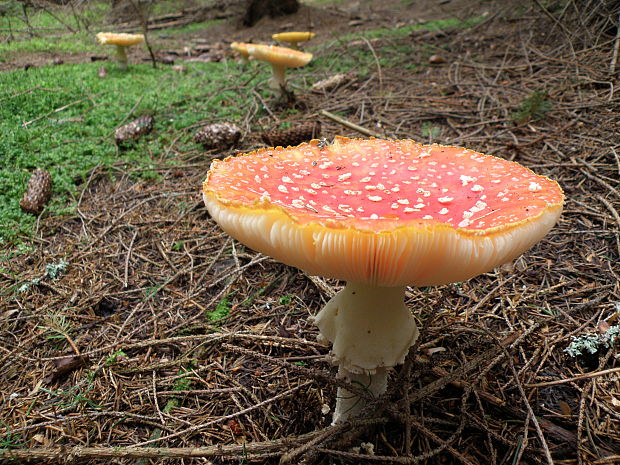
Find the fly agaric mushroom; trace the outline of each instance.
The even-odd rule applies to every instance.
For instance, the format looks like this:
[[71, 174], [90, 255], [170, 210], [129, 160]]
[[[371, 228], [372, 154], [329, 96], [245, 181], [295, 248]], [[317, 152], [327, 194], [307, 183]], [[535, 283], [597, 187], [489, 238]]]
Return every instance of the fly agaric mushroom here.
[[230, 46], [233, 50], [239, 54], [240, 58], [243, 63], [248, 63], [249, 61], [249, 55], [248, 46], [252, 44], [247, 43], [233, 42], [232, 42]]
[[[214, 160], [203, 187], [203, 197], [210, 214], [227, 233], [252, 248], [311, 274], [347, 280], [346, 286], [331, 299], [314, 319], [323, 337], [333, 343], [331, 355], [339, 365], [339, 376], [362, 385], [376, 397], [386, 391], [388, 368], [402, 363], [410, 347], [418, 337], [415, 319], [404, 304], [405, 286], [432, 286], [467, 280], [511, 260], [538, 242], [556, 223], [562, 210], [564, 196], [558, 184], [516, 163], [457, 147], [419, 144], [410, 140], [388, 141], [379, 139], [359, 140], [337, 138], [331, 146], [315, 140], [297, 147], [263, 149], [223, 160]], [[361, 399], [343, 389], [339, 389], [334, 424], [358, 413], [364, 405]]]
[[269, 63], [272, 67], [273, 76], [270, 82], [270, 87], [274, 89], [279, 89], [283, 95], [286, 93], [286, 83], [285, 74], [286, 68], [293, 68], [305, 66], [312, 59], [313, 55], [311, 54], [283, 47], [255, 44], [248, 44], [248, 50], [250, 57]]
[[313, 38], [316, 34], [313, 32], [300, 32], [292, 31], [290, 32], [286, 32], [274, 34], [272, 36], [273, 39], [279, 42], [284, 43], [289, 47], [298, 51], [299, 47], [299, 43], [308, 41]]
[[127, 60], [126, 48], [133, 45], [136, 45], [144, 41], [144, 35], [142, 34], [114, 33], [106, 32], [99, 32], [96, 36], [99, 42], [104, 45], [110, 44], [116, 46], [116, 55], [120, 70], [127, 70]]

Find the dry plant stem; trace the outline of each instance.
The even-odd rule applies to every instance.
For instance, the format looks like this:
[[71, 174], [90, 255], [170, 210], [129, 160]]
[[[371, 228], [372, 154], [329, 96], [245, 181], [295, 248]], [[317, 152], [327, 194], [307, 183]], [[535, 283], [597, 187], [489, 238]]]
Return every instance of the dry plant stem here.
[[149, 42], [148, 32], [148, 28], [149, 16], [148, 12], [143, 12], [135, 2], [134, 0], [131, 0], [131, 4], [139, 17], [144, 37], [144, 41], [147, 48], [148, 49], [152, 64], [152, 67], [156, 69], [157, 67], [157, 61], [151, 46]]
[[[29, 461], [54, 460], [62, 460], [62, 463], [70, 463], [81, 459], [94, 458], [151, 458], [156, 459], [171, 458], [241, 457], [247, 454], [260, 454], [273, 452], [276, 456], [280, 450], [286, 447], [280, 442], [267, 441], [248, 444], [187, 448], [117, 447], [91, 447], [55, 448], [7, 449], [0, 449], [0, 460]], [[312, 433], [296, 438], [287, 439], [286, 443], [290, 441], [291, 445], [302, 443], [313, 437], [317, 433]]]
[[341, 432], [348, 428], [348, 424], [342, 423], [338, 425], [333, 425], [322, 431], [313, 438], [305, 443], [281, 456], [280, 460], [280, 464], [285, 465], [283, 464], [293, 463], [293, 461], [324, 441], [336, 434]]
[[358, 125], [328, 111], [324, 110], [320, 110], [319, 113], [324, 116], [348, 128], [356, 131], [367, 136], [379, 138], [383, 137], [383, 136], [373, 131]]
[[617, 22], [616, 27], [617, 29], [614, 44], [611, 62], [610, 63], [610, 69], [609, 71], [611, 75], [615, 74], [616, 68], [617, 63], [620, 50], [620, 13], [617, 18]]
[[374, 49], [374, 48], [370, 42], [366, 38], [362, 36], [362, 40], [365, 42], [372, 54], [377, 68], [378, 77], [379, 85], [379, 92], [383, 94], [383, 76], [381, 67], [380, 62]]
[[[549, 465], [553, 465], [554, 463], [553, 459], [543, 432], [539, 422], [536, 417], [521, 383], [518, 378], [519, 378], [517, 371], [511, 358], [510, 358], [508, 353], [507, 358], [510, 363], [510, 367], [513, 374], [514, 380], [517, 387], [528, 412], [528, 417], [532, 422], [536, 430], [539, 439], [542, 445], [546, 460]], [[527, 440], [527, 436], [525, 436], [525, 440]], [[527, 422], [526, 427], [527, 429]]]
[[193, 426], [184, 430], [174, 433], [164, 437], [148, 440], [136, 445], [136, 447], [143, 446], [181, 436], [188, 433], [203, 430], [214, 424], [217, 424], [230, 419], [238, 417], [249, 412], [260, 408], [285, 397], [298, 390], [311, 384], [313, 382], [307, 382], [291, 388], [271, 398], [247, 408], [202, 424]]
[[131, 446], [127, 447], [50, 447], [23, 449], [0, 449], [0, 460], [30, 461], [51, 460], [62, 460], [62, 463], [70, 463], [78, 460], [90, 458], [178, 458], [239, 457], [248, 458], [248, 454], [255, 457], [259, 454], [269, 454], [273, 456], [282, 456], [282, 463], [287, 463], [294, 458], [292, 451], [282, 455], [287, 449], [294, 447], [303, 452], [318, 441], [343, 431], [351, 427], [385, 423], [386, 419], [376, 418], [370, 418], [349, 423], [345, 423], [294, 437], [287, 437], [275, 440], [228, 445], [217, 445], [204, 447], [166, 448]]
[[540, 387], [556, 385], [563, 384], [580, 380], [594, 378], [616, 373], [620, 372], [620, 367], [599, 371], [587, 373], [569, 378], [552, 381], [536, 383], [526, 384], [525, 387]]
[[[380, 287], [362, 283], [348, 282], [345, 287], [334, 296], [314, 318], [314, 322], [319, 328], [322, 337], [333, 344], [332, 353], [339, 366], [338, 376], [358, 385], [376, 397], [384, 393], [387, 386], [387, 369], [403, 362], [409, 349], [420, 335], [414, 319], [404, 303], [404, 287]], [[334, 425], [357, 415], [365, 406], [364, 400], [340, 387], [333, 419]]]

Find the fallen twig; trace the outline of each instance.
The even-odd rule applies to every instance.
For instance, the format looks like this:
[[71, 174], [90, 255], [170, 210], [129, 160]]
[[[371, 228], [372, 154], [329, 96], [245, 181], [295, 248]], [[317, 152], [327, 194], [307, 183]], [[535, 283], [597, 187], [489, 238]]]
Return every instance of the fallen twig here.
[[620, 372], [620, 367], [583, 374], [569, 378], [551, 381], [536, 383], [525, 384], [524, 387], [539, 387], [556, 385], [563, 384], [576, 381], [598, 377]]
[[383, 136], [371, 130], [365, 128], [349, 121], [339, 116], [329, 112], [325, 110], [320, 110], [319, 113], [324, 116], [346, 127], [347, 127], [367, 136], [379, 138], [383, 137]]

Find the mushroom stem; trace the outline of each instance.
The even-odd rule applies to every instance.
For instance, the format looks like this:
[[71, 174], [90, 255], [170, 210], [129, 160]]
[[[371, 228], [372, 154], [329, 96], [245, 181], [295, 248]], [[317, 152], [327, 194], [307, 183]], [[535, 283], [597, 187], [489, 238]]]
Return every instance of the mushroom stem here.
[[[345, 365], [340, 365], [338, 372], [338, 377], [346, 380], [353, 384], [358, 386], [364, 390], [369, 394], [376, 398], [386, 392], [387, 386], [387, 375], [388, 369], [384, 367], [377, 368], [374, 374], [364, 374], [354, 373], [346, 369]], [[336, 406], [333, 417], [332, 424], [337, 424], [359, 415], [366, 404], [363, 399], [343, 388], [339, 387], [337, 391], [337, 395]]]
[[272, 64], [272, 77], [269, 81], [269, 86], [271, 89], [278, 90], [282, 93], [284, 93], [286, 87], [285, 68], [284, 66]]
[[[330, 341], [333, 345], [331, 353], [339, 366], [339, 376], [359, 384], [375, 397], [385, 392], [387, 384], [387, 369], [403, 362], [411, 345], [415, 342], [419, 333], [413, 316], [404, 303], [404, 287], [382, 287], [356, 282], [348, 282], [344, 288], [336, 294], [314, 318], [315, 323], [319, 328], [322, 337]], [[342, 422], [360, 412], [365, 405], [364, 400], [340, 388], [332, 423]]]
[[128, 64], [127, 66], [128, 60], [126, 52], [126, 46], [118, 45], [116, 45], [116, 56], [119, 66], [120, 70], [127, 70]]

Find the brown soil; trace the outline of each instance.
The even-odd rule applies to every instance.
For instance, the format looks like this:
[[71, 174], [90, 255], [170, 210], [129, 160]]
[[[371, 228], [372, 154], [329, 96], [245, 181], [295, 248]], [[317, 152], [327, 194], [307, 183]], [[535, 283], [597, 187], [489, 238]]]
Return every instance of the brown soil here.
[[[620, 361], [616, 345], [599, 342], [598, 351], [574, 357], [564, 352], [574, 336], [610, 336], [619, 323], [620, 197], [620, 110], [616, 71], [610, 74], [615, 36], [611, 14], [597, 1], [568, 2], [581, 12], [548, 10], [538, 1], [518, 11], [502, 2], [427, 0], [405, 8], [401, 1], [339, 3], [337, 8], [305, 8], [291, 17], [264, 20], [249, 30], [221, 27], [208, 35], [182, 38], [185, 42], [233, 40], [265, 40], [273, 31], [312, 25], [319, 40], [331, 41], [343, 32], [446, 17], [488, 12], [483, 22], [467, 30], [422, 32], [391, 42], [396, 50], [411, 46], [407, 59], [425, 63], [417, 72], [378, 66], [369, 77], [355, 77], [338, 90], [319, 94], [296, 90], [305, 109], [292, 116], [266, 101], [270, 115], [255, 119], [249, 107], [241, 150], [252, 150], [262, 143], [252, 128], [290, 122], [322, 120], [324, 137], [361, 135], [321, 116], [320, 109], [344, 115], [350, 121], [389, 138], [410, 138], [468, 147], [519, 162], [560, 182], [567, 196], [562, 220], [543, 241], [512, 263], [464, 283], [407, 291], [407, 303], [418, 315], [422, 336], [404, 366], [396, 368], [388, 398], [375, 401], [363, 419], [333, 428], [322, 408], [335, 404], [335, 372], [308, 316], [317, 312], [342, 283], [311, 277], [233, 242], [209, 217], [200, 199], [200, 185], [212, 159], [231, 152], [176, 153], [178, 165], [158, 167], [159, 182], [135, 181], [136, 169], [119, 164], [112, 174], [95, 170], [81, 189], [76, 216], [40, 218], [35, 251], [2, 265], [0, 285], [0, 439], [12, 444], [14, 457], [36, 460], [133, 463], [140, 457], [206, 457], [204, 463], [256, 462], [276, 465], [285, 453], [291, 463], [313, 463], [620, 464]], [[20, 294], [15, 288], [44, 275], [45, 265], [67, 260], [67, 271], [56, 279], [45, 277]], [[358, 44], [330, 44], [330, 50], [342, 54], [357, 46], [377, 51], [382, 42], [369, 40]], [[215, 323], [207, 315], [219, 306], [231, 309], [228, 318]], [[431, 66], [423, 45], [446, 61]], [[536, 90], [550, 107], [536, 107], [530, 98]], [[184, 463], [201, 459], [167, 458], [165, 463]], [[375, 455], [357, 448], [371, 442]]]

